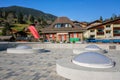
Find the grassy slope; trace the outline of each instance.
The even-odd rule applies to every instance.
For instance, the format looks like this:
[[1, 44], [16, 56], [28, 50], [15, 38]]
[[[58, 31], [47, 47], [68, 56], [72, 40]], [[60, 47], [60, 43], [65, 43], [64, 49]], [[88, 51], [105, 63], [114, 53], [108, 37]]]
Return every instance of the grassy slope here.
[[11, 28], [14, 29], [18, 31], [20, 31], [24, 29], [24, 28], [29, 26], [29, 24], [13, 24], [14, 27]]

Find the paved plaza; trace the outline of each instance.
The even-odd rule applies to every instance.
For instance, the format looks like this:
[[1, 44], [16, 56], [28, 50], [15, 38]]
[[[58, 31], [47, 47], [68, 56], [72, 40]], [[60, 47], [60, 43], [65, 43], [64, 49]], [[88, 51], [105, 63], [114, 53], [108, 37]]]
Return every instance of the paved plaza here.
[[56, 73], [56, 60], [63, 58], [65, 58], [69, 56], [73, 56], [72, 49], [46, 49], [45, 52], [40, 53], [28, 54], [9, 54], [5, 52], [7, 51], [0, 51], [0, 80], [68, 80], [60, 76]]
[[[76, 55], [74, 54], [73, 53], [72, 49], [55, 49], [51, 48], [53, 49], [48, 49], [42, 50], [44, 51], [40, 53], [24, 54], [18, 54], [6, 53], [5, 49], [4, 51], [0, 51], [0, 80], [69, 80], [67, 79], [66, 79], [60, 76], [56, 73], [56, 60], [63, 59], [61, 58], [73, 57]], [[120, 60], [119, 61], [120, 57], [120, 53], [119, 49], [118, 51], [116, 50], [112, 50], [114, 51], [107, 51], [109, 52], [104, 54], [108, 56], [118, 62], [115, 64], [119, 64], [118, 65], [114, 67], [114, 71], [117, 72], [115, 71], [119, 72]]]

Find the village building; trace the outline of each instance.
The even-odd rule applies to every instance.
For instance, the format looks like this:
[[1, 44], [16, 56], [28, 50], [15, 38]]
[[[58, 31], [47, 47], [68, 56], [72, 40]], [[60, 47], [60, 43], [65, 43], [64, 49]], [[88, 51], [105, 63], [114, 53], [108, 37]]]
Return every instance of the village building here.
[[65, 42], [74, 42], [78, 41], [83, 40], [83, 33], [86, 29], [82, 27], [82, 26], [77, 23], [78, 24], [74, 24], [71, 20], [66, 17], [58, 17], [50, 26], [45, 28], [41, 29], [41, 31], [43, 35], [44, 40], [48, 41], [52, 41]]
[[87, 29], [85, 33], [84, 31], [84, 37], [89, 38], [105, 39], [111, 39], [109, 38], [113, 39], [116, 38], [114, 39], [119, 38], [120, 38], [120, 18], [117, 19], [108, 21], [101, 23], [103, 22], [97, 21], [96, 21], [87, 26]]

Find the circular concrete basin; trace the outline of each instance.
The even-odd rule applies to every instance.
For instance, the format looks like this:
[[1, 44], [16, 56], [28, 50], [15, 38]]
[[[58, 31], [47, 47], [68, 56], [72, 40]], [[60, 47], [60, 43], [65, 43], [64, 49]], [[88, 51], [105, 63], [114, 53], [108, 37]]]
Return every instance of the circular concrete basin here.
[[56, 70], [57, 74], [59, 74], [61, 76], [71, 80], [119, 80], [120, 78], [120, 63], [118, 59], [116, 58], [114, 58], [114, 60], [116, 63], [115, 65], [114, 62], [108, 57], [102, 54], [94, 52], [90, 53], [92, 52], [85, 52], [81, 54], [80, 54], [73, 58], [74, 57], [71, 57], [63, 59], [57, 60], [56, 65]]

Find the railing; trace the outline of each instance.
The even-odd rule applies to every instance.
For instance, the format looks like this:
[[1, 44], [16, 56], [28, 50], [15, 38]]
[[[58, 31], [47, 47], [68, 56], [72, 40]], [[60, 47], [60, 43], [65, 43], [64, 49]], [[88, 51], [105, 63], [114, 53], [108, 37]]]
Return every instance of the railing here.
[[104, 32], [97, 32], [97, 35], [104, 35]]
[[116, 36], [120, 36], [120, 34], [119, 33], [115, 33], [112, 35]]
[[110, 28], [105, 28], [105, 30], [113, 30]]
[[108, 34], [107, 32], [105, 36], [108, 38], [109, 38], [113, 35], [110, 33]]
[[94, 35], [96, 33], [94, 32], [90, 32], [90, 35]]

